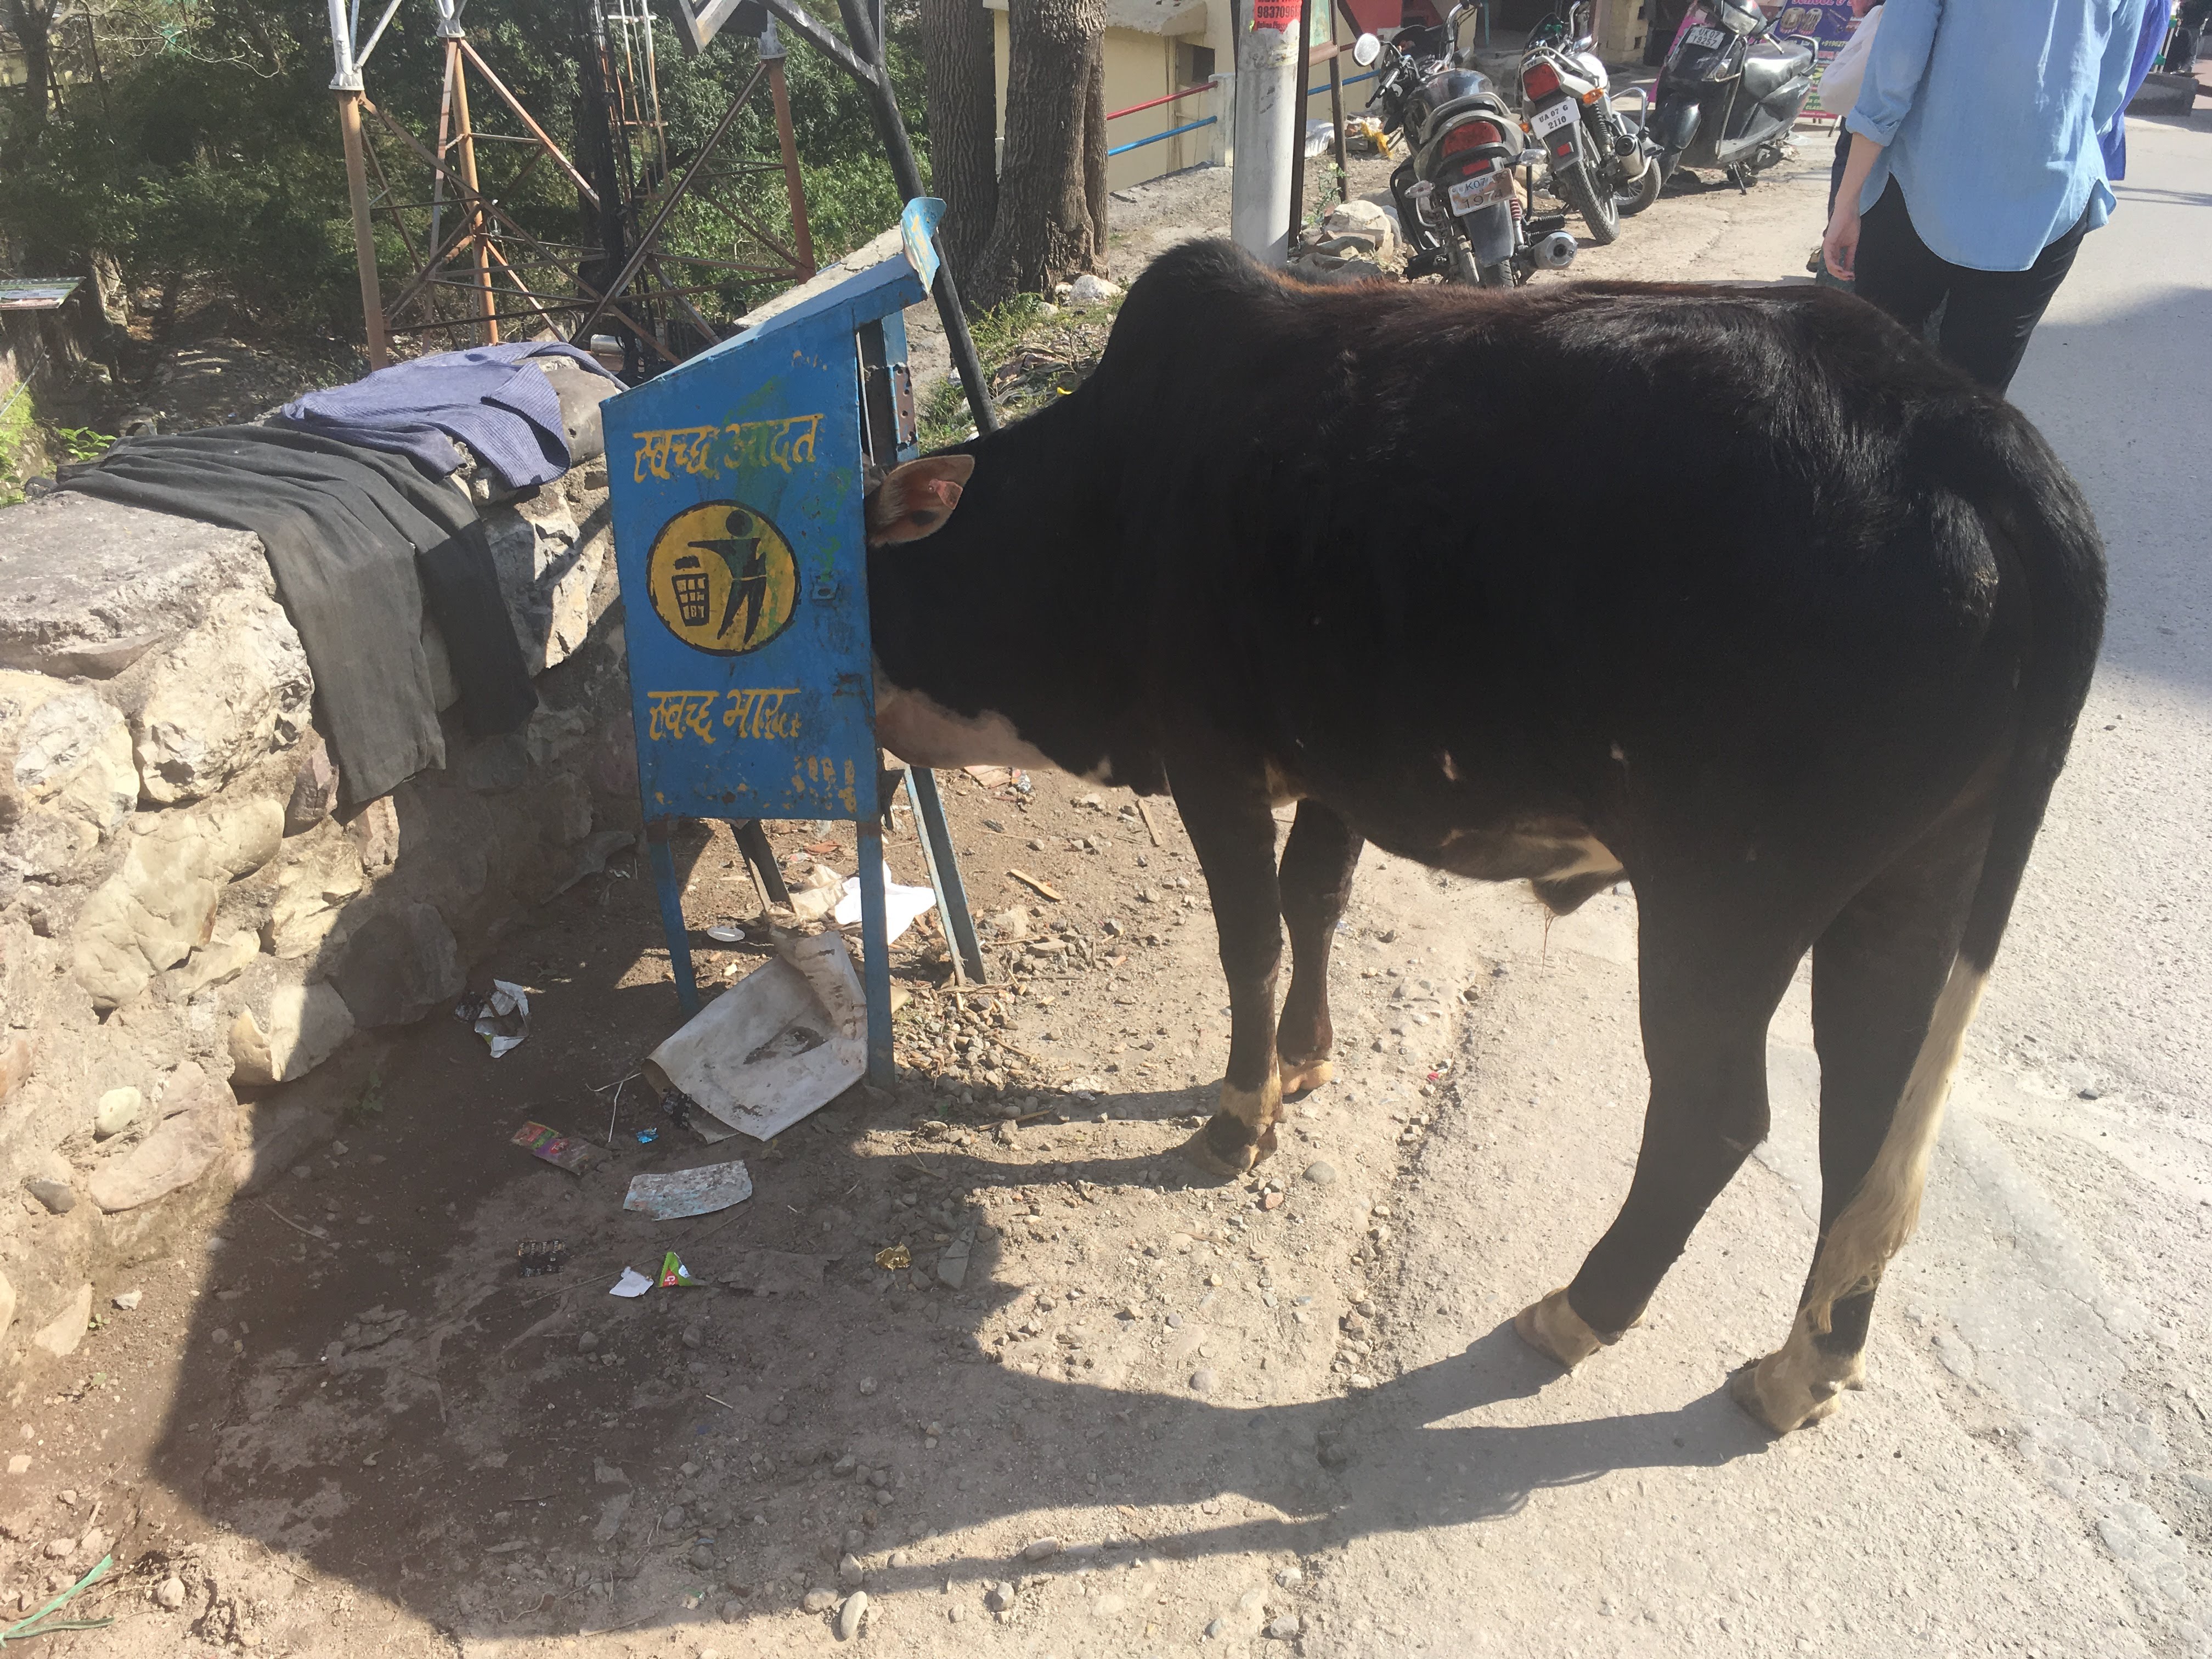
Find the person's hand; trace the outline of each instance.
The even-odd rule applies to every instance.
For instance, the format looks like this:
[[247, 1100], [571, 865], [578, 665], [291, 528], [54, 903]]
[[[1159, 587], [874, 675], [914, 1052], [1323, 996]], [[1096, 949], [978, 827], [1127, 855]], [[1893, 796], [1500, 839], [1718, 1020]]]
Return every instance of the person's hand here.
[[1823, 262], [1831, 275], [1844, 282], [1854, 279], [1856, 256], [1861, 233], [1861, 216], [1854, 191], [1848, 189], [1840, 191], [1822, 241]]

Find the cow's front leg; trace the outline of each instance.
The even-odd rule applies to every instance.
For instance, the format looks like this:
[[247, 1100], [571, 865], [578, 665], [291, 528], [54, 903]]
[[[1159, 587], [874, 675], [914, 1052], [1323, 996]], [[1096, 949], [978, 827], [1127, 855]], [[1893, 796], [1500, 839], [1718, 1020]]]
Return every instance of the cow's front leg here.
[[1274, 848], [1276, 825], [1263, 769], [1210, 749], [1170, 758], [1170, 787], [1207, 882], [1232, 1013], [1231, 1048], [1217, 1112], [1186, 1146], [1187, 1156], [1212, 1174], [1240, 1175], [1273, 1150], [1282, 1093], [1276, 1062], [1275, 1002], [1281, 950], [1281, 910]]
[[1325, 1085], [1333, 1076], [1333, 1030], [1329, 1013], [1328, 975], [1333, 936], [1347, 902], [1363, 841], [1336, 812], [1310, 799], [1301, 801], [1281, 860], [1279, 880], [1282, 915], [1291, 944], [1292, 973], [1277, 1032], [1279, 1087], [1285, 1098]]

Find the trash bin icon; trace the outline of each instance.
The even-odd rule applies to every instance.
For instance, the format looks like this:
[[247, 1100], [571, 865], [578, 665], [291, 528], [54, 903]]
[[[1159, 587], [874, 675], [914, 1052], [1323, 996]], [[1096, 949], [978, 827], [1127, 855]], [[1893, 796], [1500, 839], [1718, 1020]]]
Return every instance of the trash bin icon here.
[[672, 583], [681, 620], [687, 628], [702, 626], [708, 622], [710, 606], [710, 582], [699, 557], [687, 555], [674, 561]]

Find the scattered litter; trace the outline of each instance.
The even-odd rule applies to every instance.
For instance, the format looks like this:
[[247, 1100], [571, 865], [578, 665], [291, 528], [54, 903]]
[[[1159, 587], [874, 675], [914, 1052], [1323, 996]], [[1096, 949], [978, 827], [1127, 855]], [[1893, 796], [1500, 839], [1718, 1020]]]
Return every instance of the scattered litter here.
[[113, 1306], [119, 1310], [127, 1311], [135, 1310], [142, 1304], [144, 1291], [138, 1290], [133, 1290], [129, 1291], [118, 1294], [112, 1297]]
[[787, 884], [791, 894], [791, 913], [801, 922], [820, 920], [835, 908], [842, 892], [846, 878], [839, 872], [826, 865], [816, 864], [805, 873], [793, 877]]
[[662, 1112], [669, 1116], [678, 1128], [690, 1128], [692, 1115], [697, 1104], [678, 1089], [671, 1088], [662, 1091], [659, 1104]]
[[[884, 890], [888, 941], [896, 942], [919, 916], [934, 907], [935, 896], [930, 888], [906, 886], [885, 880]], [[860, 921], [862, 914], [860, 878], [856, 875], [843, 882], [843, 895], [832, 913], [832, 919], [840, 927], [851, 927]]]
[[519, 1276], [526, 1279], [557, 1273], [566, 1265], [568, 1255], [564, 1239], [536, 1240], [518, 1243], [516, 1253]]
[[1061, 896], [1050, 885], [1040, 878], [1018, 869], [1010, 868], [1007, 873], [1048, 900], [1057, 902], [1061, 901]]
[[645, 1295], [653, 1285], [654, 1281], [632, 1267], [625, 1267], [620, 1278], [611, 1288], [609, 1294], [627, 1298], [633, 1298]]
[[911, 1266], [912, 1257], [908, 1248], [903, 1244], [884, 1248], [875, 1255], [874, 1261], [878, 1266], [890, 1271], [902, 1270]]
[[476, 1034], [484, 1038], [493, 1058], [497, 1059], [520, 1044], [529, 1033], [529, 1006], [526, 988], [495, 978], [489, 996], [464, 995], [454, 1007], [455, 1017], [471, 1024]]
[[717, 998], [649, 1055], [644, 1065], [649, 1083], [665, 1091], [678, 1091], [708, 1117], [761, 1139], [768, 1140], [834, 1099], [862, 1079], [866, 1071], [866, 997], [843, 936], [834, 932], [784, 941], [775, 958]]
[[0, 1632], [0, 1644], [65, 1630], [95, 1630], [108, 1627], [116, 1622], [112, 1616], [89, 1620], [59, 1620], [43, 1623], [106, 1573], [113, 1563], [113, 1555], [108, 1553], [70, 1589], [54, 1597], [36, 1612]]
[[600, 1162], [603, 1155], [598, 1148], [536, 1121], [526, 1122], [511, 1139], [511, 1143], [531, 1152], [533, 1156], [579, 1176]]
[[681, 1171], [637, 1176], [631, 1182], [623, 1206], [627, 1210], [640, 1212], [657, 1221], [718, 1212], [750, 1198], [754, 1185], [741, 1159]]
[[706, 928], [707, 936], [714, 942], [728, 945], [740, 944], [745, 942], [746, 935], [743, 927], [734, 924], [717, 924]]
[[661, 1132], [656, 1125], [638, 1129], [635, 1134], [635, 1141], [641, 1146], [649, 1146], [658, 1140]]
[[1140, 796], [1136, 802], [1138, 811], [1155, 848], [1164, 845], [1160, 832], [1149, 805]]
[[671, 1250], [665, 1255], [659, 1282], [662, 1287], [691, 1287], [699, 1285], [702, 1281], [692, 1277], [677, 1253]]

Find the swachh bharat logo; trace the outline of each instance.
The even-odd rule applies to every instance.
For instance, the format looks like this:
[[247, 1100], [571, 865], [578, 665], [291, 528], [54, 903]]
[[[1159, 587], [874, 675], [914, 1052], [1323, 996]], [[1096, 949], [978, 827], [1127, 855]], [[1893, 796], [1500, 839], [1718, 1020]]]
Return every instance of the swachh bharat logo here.
[[741, 655], [767, 644], [783, 631], [793, 617], [798, 596], [796, 560], [786, 539], [765, 516], [736, 501], [714, 501], [690, 508], [670, 521], [657, 535], [647, 559], [647, 583], [653, 610], [676, 636], [697, 650], [721, 655]]

